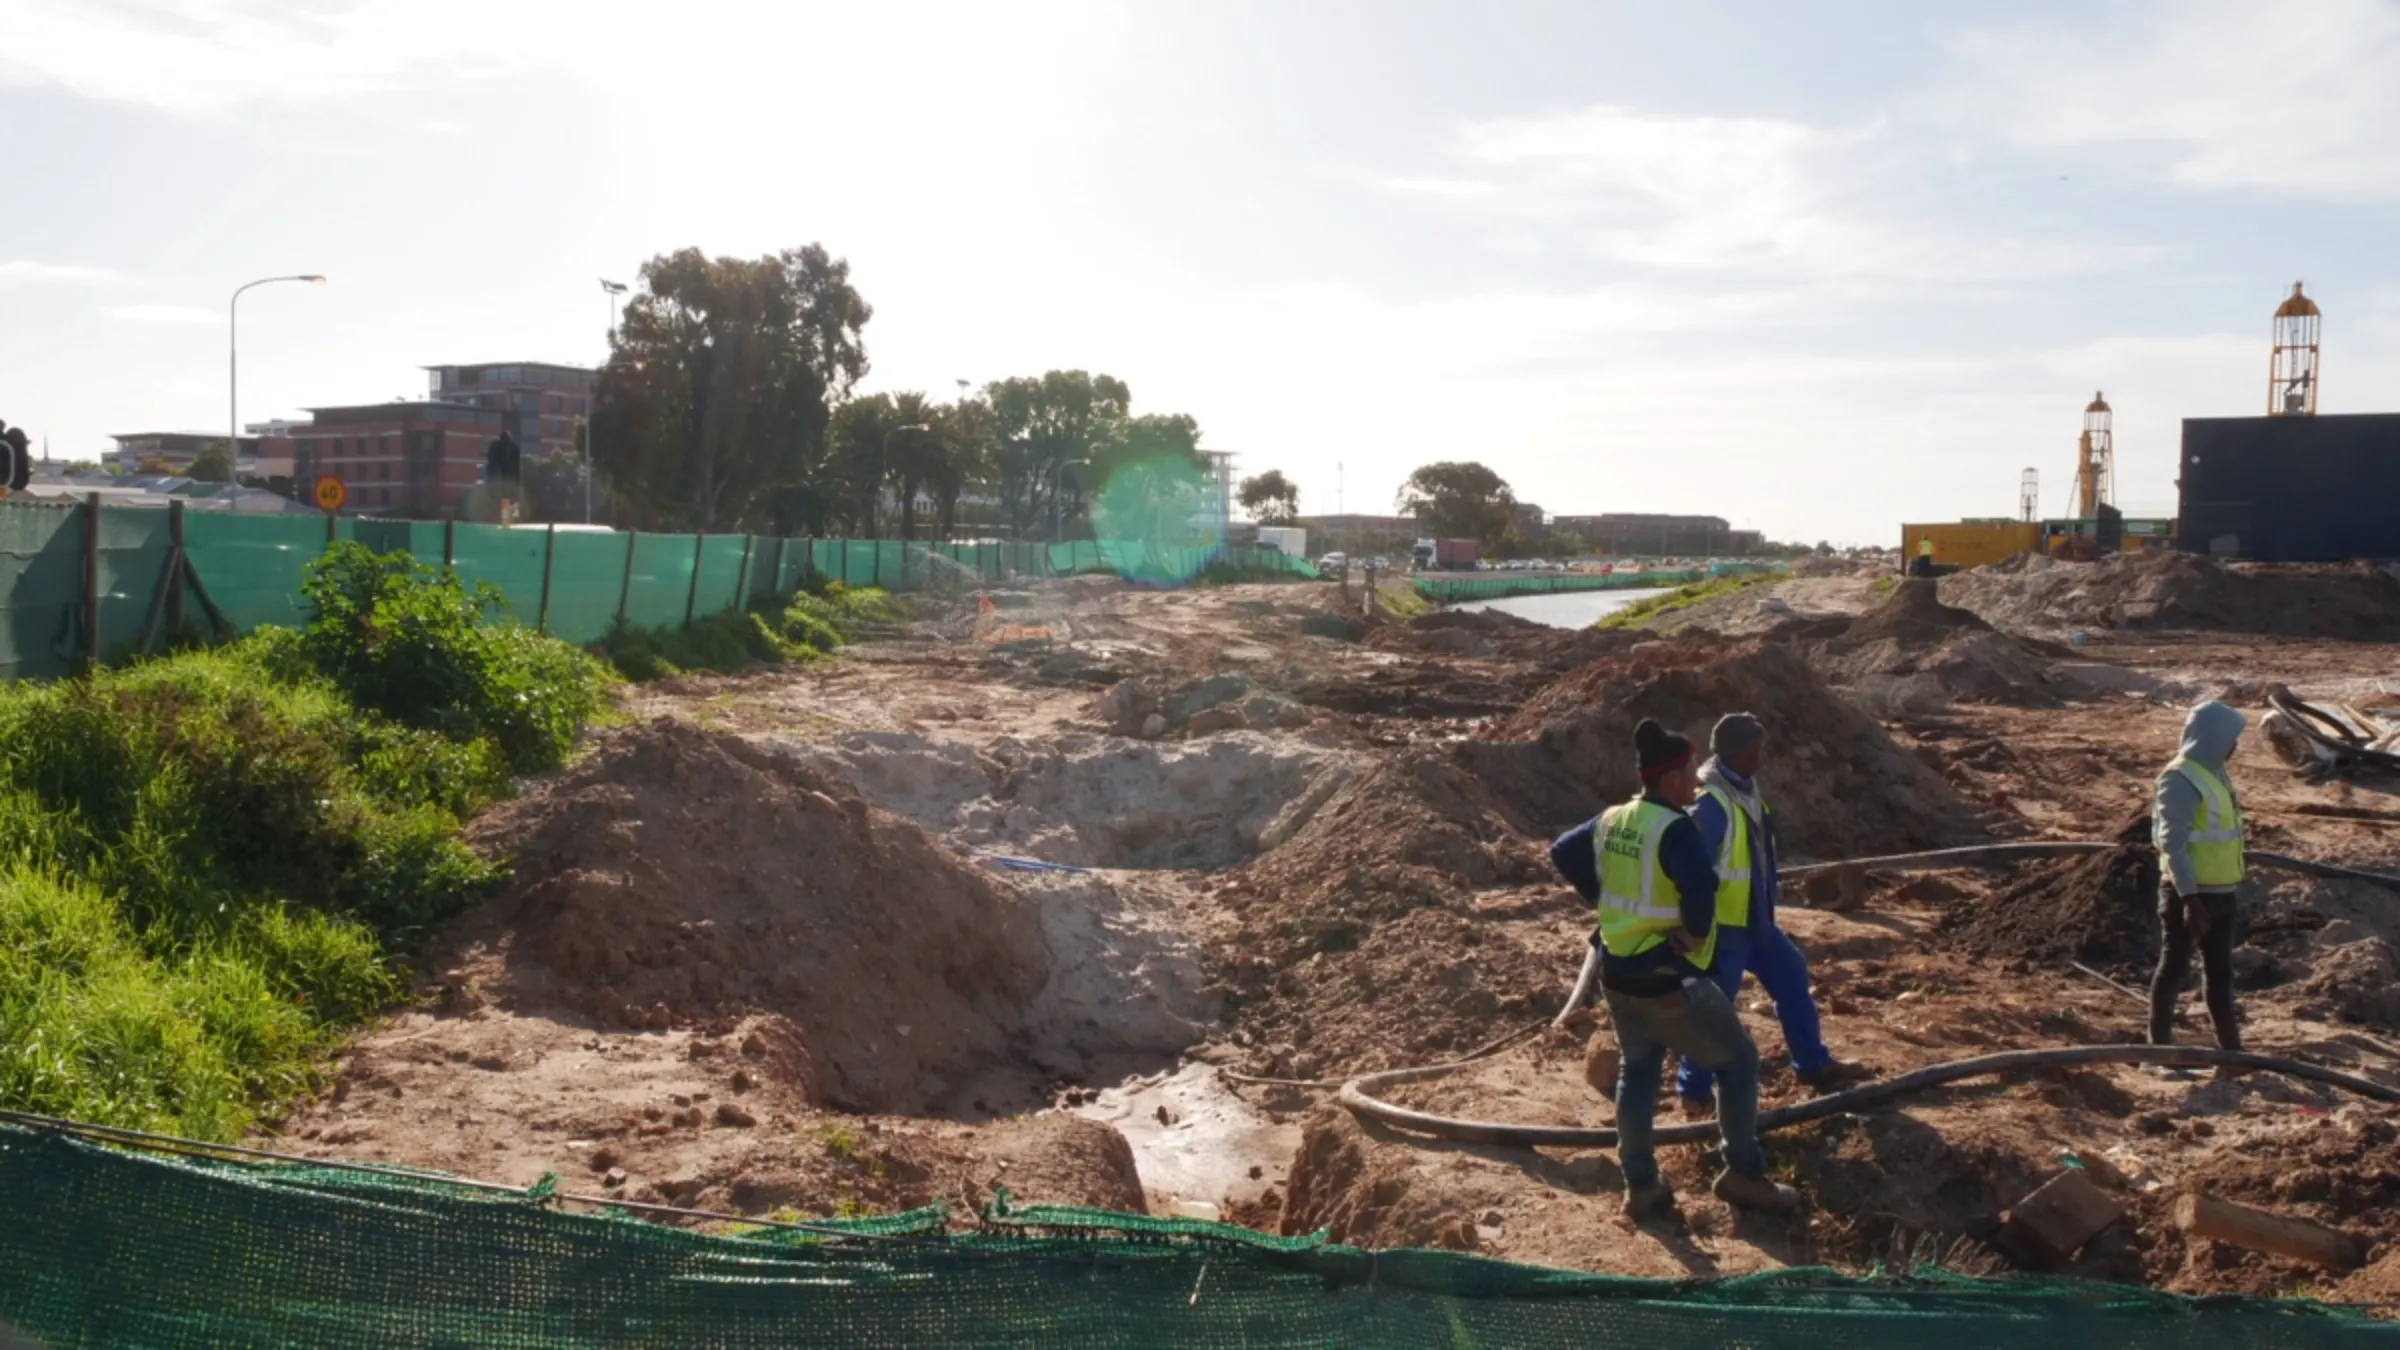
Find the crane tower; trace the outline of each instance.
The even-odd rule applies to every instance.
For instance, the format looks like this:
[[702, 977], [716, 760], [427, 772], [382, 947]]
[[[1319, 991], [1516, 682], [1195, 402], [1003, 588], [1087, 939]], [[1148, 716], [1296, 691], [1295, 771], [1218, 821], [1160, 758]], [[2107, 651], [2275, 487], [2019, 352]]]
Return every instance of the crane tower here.
[[2295, 282], [2292, 293], [2277, 309], [2274, 317], [2269, 416], [2313, 416], [2317, 411], [2320, 311], [2315, 302], [2304, 295], [2301, 282]]
[[2087, 406], [2079, 445], [2074, 516], [2079, 519], [2096, 519], [2100, 505], [2113, 505], [2113, 445], [2112, 410], [2100, 392], [2096, 391], [2093, 401]]
[[2039, 476], [2036, 468], [2026, 467], [2021, 476], [2019, 511], [2019, 520], [2030, 523], [2039, 520]]

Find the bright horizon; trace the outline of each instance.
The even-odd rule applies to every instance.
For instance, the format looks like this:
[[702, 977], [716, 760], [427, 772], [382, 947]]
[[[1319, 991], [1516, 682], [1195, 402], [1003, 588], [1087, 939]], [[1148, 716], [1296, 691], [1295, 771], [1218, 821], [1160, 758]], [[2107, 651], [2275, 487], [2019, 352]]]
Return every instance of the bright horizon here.
[[1901, 521], [2013, 514], [2021, 469], [2040, 471], [2046, 515], [2063, 509], [2082, 407], [2099, 388], [2117, 410], [2119, 499], [2130, 515], [2170, 514], [2179, 420], [2263, 413], [2270, 313], [2298, 278], [2326, 310], [2323, 413], [2400, 410], [2400, 271], [2387, 246], [2400, 216], [2400, 4], [2341, 0], [2276, 11], [2227, 3], [1694, 5], [1289, 3], [651, 7], [342, 0], [311, 9], [246, 0], [0, 0], [0, 133], [14, 214], [0, 253], [0, 413], [66, 458], [95, 458], [111, 433], [224, 427], [226, 295], [255, 276], [321, 271], [329, 286], [262, 286], [242, 299], [242, 421], [423, 393], [425, 364], [601, 358], [609, 306], [597, 283], [681, 246], [746, 256], [820, 240], [874, 305], [867, 390], [925, 391], [1075, 366], [1126, 379], [1140, 411], [1187, 411], [1246, 474], [1279, 467], [1301, 485], [1305, 513], [1346, 510], [1383, 514], [1409, 470], [1437, 459], [1482, 459], [1550, 513], [1714, 513], [1777, 538], [1890, 545]]

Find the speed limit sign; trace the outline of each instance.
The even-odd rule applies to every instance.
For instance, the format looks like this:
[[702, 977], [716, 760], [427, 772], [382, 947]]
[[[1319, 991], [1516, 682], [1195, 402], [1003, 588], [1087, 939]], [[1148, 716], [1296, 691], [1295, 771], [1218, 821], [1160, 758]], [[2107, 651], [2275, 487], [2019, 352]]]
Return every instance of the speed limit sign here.
[[339, 511], [346, 504], [347, 496], [346, 486], [340, 478], [327, 474], [318, 479], [314, 488], [314, 500], [321, 509], [330, 512]]

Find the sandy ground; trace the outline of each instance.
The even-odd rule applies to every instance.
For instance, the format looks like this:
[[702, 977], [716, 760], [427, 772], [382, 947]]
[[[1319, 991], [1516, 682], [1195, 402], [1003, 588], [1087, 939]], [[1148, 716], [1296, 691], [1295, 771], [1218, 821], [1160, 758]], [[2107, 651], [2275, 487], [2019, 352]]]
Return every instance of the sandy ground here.
[[[809, 1023], [736, 1002], [638, 1029], [495, 997], [504, 941], [442, 959], [422, 1005], [361, 1039], [328, 1095], [283, 1123], [283, 1145], [525, 1182], [552, 1170], [588, 1187], [748, 1213], [855, 1213], [941, 1200], [972, 1209], [1004, 1184], [1019, 1198], [1203, 1214], [1372, 1245], [1440, 1245], [1577, 1268], [1677, 1275], [1934, 1259], [1973, 1270], [2011, 1268], [1993, 1241], [2000, 1214], [2076, 1153], [2124, 1170], [2129, 1217], [2086, 1248], [2073, 1270], [2183, 1289], [2343, 1294], [2339, 1276], [2180, 1236], [2164, 1219], [2168, 1198], [2188, 1184], [2349, 1226], [2392, 1254], [2400, 1199], [2389, 1112], [2266, 1076], [2224, 1083], [2118, 1068], [1958, 1087], [1773, 1138], [1773, 1162], [1814, 1201], [1795, 1221], [1739, 1218], [1706, 1196], [1702, 1149], [1664, 1151], [1686, 1201], [1682, 1222], [1636, 1229], [1618, 1219], [1612, 1154], [1452, 1145], [1360, 1126], [1311, 1090], [1235, 1083], [1221, 1067], [1307, 1078], [1360, 1068], [1358, 1048], [1488, 1039], [1558, 1007], [1582, 951], [1590, 914], [1547, 873], [1536, 815], [1511, 796], [1413, 817], [1426, 785], [1570, 671], [1611, 660], [1648, 679], [1654, 635], [1571, 633], [1441, 619], [1345, 631], [1330, 586], [1283, 586], [1161, 593], [1086, 582], [1008, 600], [1007, 620], [1048, 639], [991, 645], [958, 618], [806, 668], [651, 686], [628, 701], [637, 721], [661, 717], [767, 749], [977, 868], [1034, 915], [1046, 974], [992, 1052], [902, 1111], [848, 1111], [780, 1063], [812, 1054]], [[1969, 838], [2107, 837], [2137, 812], [2193, 698], [2222, 695], [2255, 714], [2268, 683], [2353, 698], [2400, 674], [2399, 647], [2375, 642], [2179, 631], [2098, 631], [2067, 647], [2002, 630], [1972, 642], [2039, 665], [2042, 687], [2018, 702], [1966, 693], [1991, 664], [1877, 670], [1824, 662], [1895, 747], [1939, 776]], [[1785, 924], [1810, 955], [1836, 1051], [1888, 1072], [2002, 1048], [2134, 1039], [2142, 1005], [2049, 953], [1977, 949], [1960, 926], [2013, 893], [2007, 871], [1869, 877], [1837, 895], [1790, 897]], [[2400, 1087], [2400, 1032], [2370, 986], [2399, 979], [2400, 898], [2371, 886], [2263, 876], [2244, 898], [2247, 1033], [2254, 1048], [2305, 1055]], [[2400, 783], [2297, 778], [2253, 736], [2235, 767], [2262, 847], [2400, 871]], [[1613, 1109], [1582, 1082], [1583, 1035], [1557, 1032], [1406, 1095], [1410, 1105], [1484, 1117], [1602, 1124]], [[1876, 577], [1801, 577], [1677, 614], [1677, 629], [1809, 645], [1888, 600]], [[1769, 1098], [1794, 1099], [1772, 1010], [1752, 990], [1744, 1011], [1769, 1062]], [[1274, 865], [1296, 856], [1339, 859], [1339, 880], [1315, 892]], [[2102, 974], [2143, 983], [2139, 944], [2086, 953]], [[1318, 1035], [1300, 1044], [1278, 1007], [1308, 1006]], [[1769, 792], [1822, 766], [1772, 766]], [[1015, 871], [1003, 858], [1085, 870]], [[1603, 801], [1554, 803], [1570, 819]]]

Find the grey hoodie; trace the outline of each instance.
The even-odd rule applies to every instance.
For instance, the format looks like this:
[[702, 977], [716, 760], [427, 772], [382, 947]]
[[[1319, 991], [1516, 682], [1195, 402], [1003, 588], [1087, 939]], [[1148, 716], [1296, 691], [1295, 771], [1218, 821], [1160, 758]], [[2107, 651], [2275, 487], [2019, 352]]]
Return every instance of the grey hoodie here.
[[[2153, 833], [2163, 869], [2180, 894], [2200, 893], [2191, 861], [2189, 837], [2202, 800], [2199, 790], [2181, 773], [2161, 773], [2156, 788]], [[2244, 714], [2222, 702], [2210, 701], [2192, 708], [2183, 729], [2180, 757], [2218, 773], [2231, 791], [2233, 784], [2225, 765], [2247, 724]], [[2230, 888], [2206, 888], [2221, 891]]]

